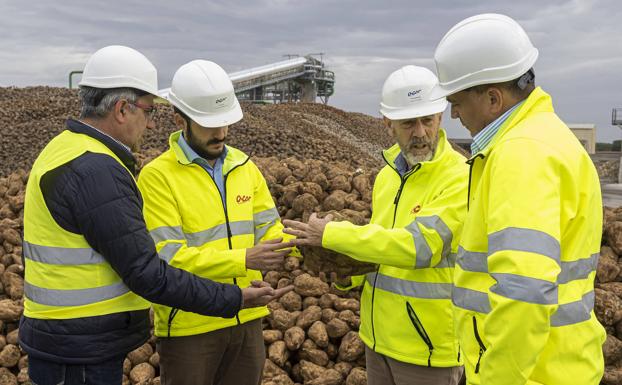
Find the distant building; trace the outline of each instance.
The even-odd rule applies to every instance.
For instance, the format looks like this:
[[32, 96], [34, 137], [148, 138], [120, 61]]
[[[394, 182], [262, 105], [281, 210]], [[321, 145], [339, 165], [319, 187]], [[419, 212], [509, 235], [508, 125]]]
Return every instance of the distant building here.
[[595, 124], [569, 124], [568, 126], [575, 135], [579, 140], [589, 154], [594, 154], [596, 151], [596, 128]]

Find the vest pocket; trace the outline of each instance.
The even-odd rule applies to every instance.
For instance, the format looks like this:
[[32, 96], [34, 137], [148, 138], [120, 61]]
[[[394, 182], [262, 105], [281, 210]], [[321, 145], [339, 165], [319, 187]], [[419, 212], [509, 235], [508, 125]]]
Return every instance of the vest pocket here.
[[427, 346], [429, 351], [428, 363], [428, 367], [431, 367], [431, 358], [434, 348], [433, 344], [426, 331], [423, 325], [410, 303], [406, 302], [407, 313], [415, 329], [421, 338]]
[[480, 363], [482, 357], [484, 352], [486, 351], [486, 348], [479, 334], [477, 326], [477, 321], [475, 316], [472, 317], [473, 321], [474, 335], [479, 345], [479, 354], [477, 362], [475, 369], [475, 373], [479, 373]]

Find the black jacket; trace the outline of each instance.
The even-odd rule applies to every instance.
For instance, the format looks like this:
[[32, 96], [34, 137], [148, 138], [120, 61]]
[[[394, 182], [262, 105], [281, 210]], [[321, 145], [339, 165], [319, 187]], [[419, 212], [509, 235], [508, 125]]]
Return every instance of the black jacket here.
[[[41, 178], [40, 185], [47, 206], [55, 221], [65, 230], [83, 235], [94, 250], [104, 256], [130, 290], [149, 301], [200, 314], [230, 318], [236, 315], [241, 306], [242, 298], [240, 289], [233, 285], [217, 283], [170, 266], [158, 257], [154, 243], [147, 230], [142, 213], [143, 200], [131, 174], [112, 157], [104, 154], [86, 152], [77, 158], [47, 173]], [[141, 345], [149, 338], [149, 310], [143, 310], [92, 317], [62, 320], [47, 320], [22, 317], [19, 330], [20, 345], [29, 355], [57, 362], [79, 364], [95, 363], [126, 354]], [[75, 120], [67, 120], [67, 130], [88, 135], [103, 143], [114, 152], [134, 174], [135, 158], [124, 146], [89, 126]]]

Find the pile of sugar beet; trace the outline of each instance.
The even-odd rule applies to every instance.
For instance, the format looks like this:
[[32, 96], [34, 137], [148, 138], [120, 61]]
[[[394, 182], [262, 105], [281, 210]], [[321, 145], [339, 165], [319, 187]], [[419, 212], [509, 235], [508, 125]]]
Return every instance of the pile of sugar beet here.
[[[379, 119], [315, 104], [253, 105], [245, 104], [245, 121], [231, 127], [228, 142], [248, 152], [264, 174], [280, 214], [284, 218], [306, 220], [312, 212], [337, 212], [356, 223], [363, 224], [369, 220], [372, 183], [378, 170], [383, 164], [378, 151], [391, 144]], [[269, 305], [272, 314], [265, 318], [263, 335], [266, 351], [263, 385], [301, 384], [308, 385], [366, 384], [364, 346], [357, 334], [359, 326], [359, 291], [341, 293], [332, 288], [325, 274], [309, 271], [298, 258], [289, 257], [282, 271], [266, 271], [264, 279], [275, 288], [293, 284], [296, 289]], [[17, 344], [18, 321], [23, 311], [23, 276], [22, 249], [24, 191], [30, 165], [46, 142], [61, 130], [64, 119], [79, 114], [75, 91], [60, 88], [34, 87], [25, 89], [0, 87], [0, 125], [3, 161], [0, 170], [0, 384], [30, 384], [27, 373], [28, 358]], [[595, 313], [609, 334], [604, 347], [607, 366], [602, 385], [622, 384], [622, 258], [622, 209], [605, 209], [602, 251], [597, 273]], [[159, 384], [159, 359], [153, 338], [128, 355], [124, 365], [123, 384]], [[168, 108], [163, 108], [157, 115], [157, 128], [148, 132], [138, 158], [143, 164], [167, 148], [167, 136], [173, 129]]]

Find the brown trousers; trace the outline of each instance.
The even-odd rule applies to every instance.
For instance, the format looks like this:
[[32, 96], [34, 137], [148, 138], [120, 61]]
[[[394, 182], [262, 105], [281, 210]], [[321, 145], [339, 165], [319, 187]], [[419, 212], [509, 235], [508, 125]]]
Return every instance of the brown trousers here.
[[368, 385], [458, 385], [463, 373], [463, 366], [446, 368], [436, 367], [429, 367], [412, 364], [399, 361], [375, 352], [366, 346], [365, 348]]
[[265, 361], [265, 350], [262, 333], [261, 318], [244, 324], [197, 335], [178, 337], [158, 338], [157, 348], [160, 358], [160, 364], [161, 384], [166, 385], [257, 385], [261, 383], [262, 372]]

